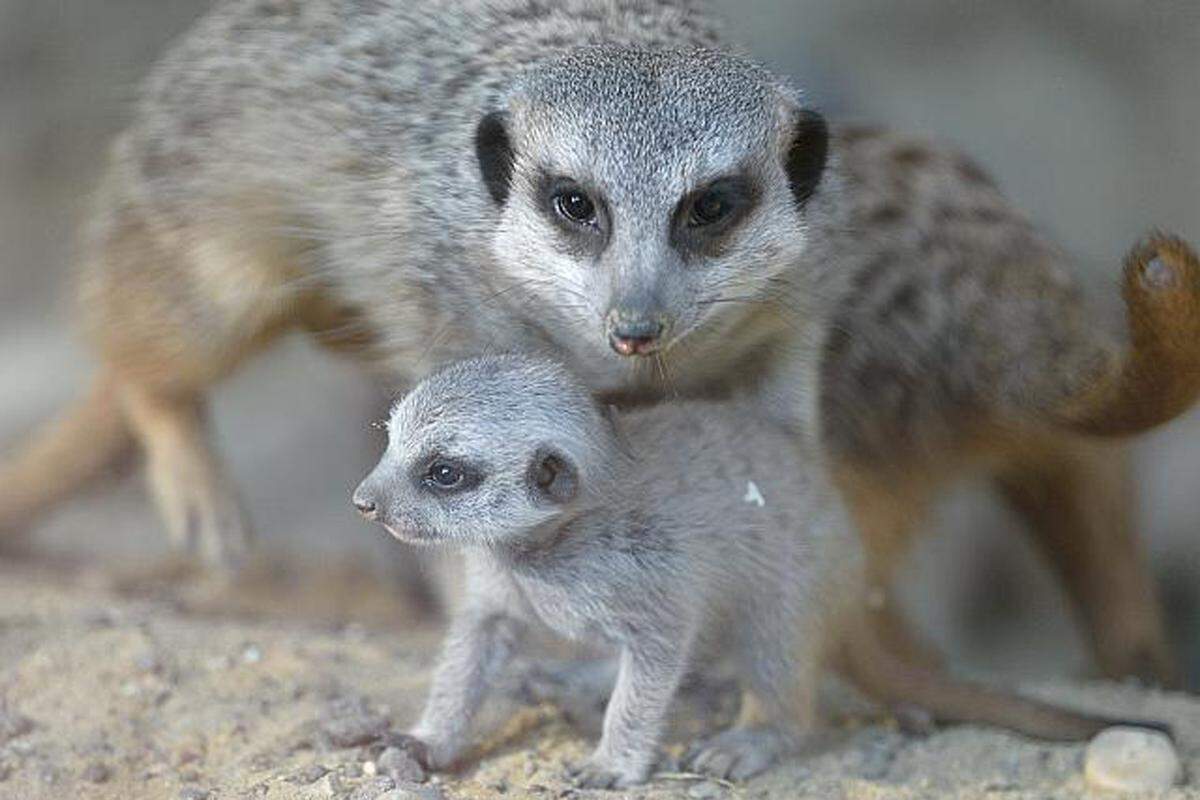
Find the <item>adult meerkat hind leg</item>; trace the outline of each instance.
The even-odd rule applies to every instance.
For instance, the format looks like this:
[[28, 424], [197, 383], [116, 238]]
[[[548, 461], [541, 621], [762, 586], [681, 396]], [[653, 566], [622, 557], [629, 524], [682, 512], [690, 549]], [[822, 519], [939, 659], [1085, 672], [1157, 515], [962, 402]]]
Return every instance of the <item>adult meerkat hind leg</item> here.
[[1062, 578], [1087, 631], [1098, 665], [1106, 677], [1115, 679], [1131, 675], [1150, 683], [1176, 689], [1181, 682], [1177, 661], [1167, 640], [1160, 603], [1133, 521], [1133, 490], [1127, 449], [1123, 445], [1063, 440], [1029, 454], [994, 479], [1005, 497], [1027, 522], [1027, 530]]

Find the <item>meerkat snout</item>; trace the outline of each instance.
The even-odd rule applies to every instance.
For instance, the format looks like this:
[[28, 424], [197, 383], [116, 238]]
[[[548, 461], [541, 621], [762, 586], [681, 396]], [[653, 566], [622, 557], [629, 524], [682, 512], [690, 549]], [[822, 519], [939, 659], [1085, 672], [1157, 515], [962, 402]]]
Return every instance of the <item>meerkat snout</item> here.
[[614, 351], [623, 356], [648, 355], [658, 350], [669, 328], [669, 320], [662, 314], [649, 314], [615, 308], [606, 316], [606, 329], [610, 345]]
[[352, 504], [366, 520], [374, 521], [377, 517], [378, 505], [373, 493], [364, 483], [357, 488], [352, 496]]

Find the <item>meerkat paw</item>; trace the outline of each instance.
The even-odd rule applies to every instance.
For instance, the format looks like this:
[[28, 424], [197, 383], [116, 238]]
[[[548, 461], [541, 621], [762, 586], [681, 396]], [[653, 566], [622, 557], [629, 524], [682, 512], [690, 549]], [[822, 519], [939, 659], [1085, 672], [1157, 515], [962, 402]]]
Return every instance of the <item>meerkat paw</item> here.
[[251, 538], [249, 521], [236, 490], [209, 465], [184, 458], [175, 463], [152, 465], [151, 482], [172, 543], [183, 554], [201, 559], [205, 564], [222, 572], [232, 572], [242, 563], [249, 549]]
[[462, 753], [463, 749], [461, 743], [452, 736], [440, 734], [433, 730], [417, 727], [404, 734], [393, 736], [388, 746], [399, 746], [413, 756], [424, 769], [431, 772], [442, 771], [451, 766]]
[[684, 759], [685, 767], [695, 772], [722, 779], [744, 780], [766, 770], [795, 749], [791, 737], [775, 728], [732, 728], [717, 734], [692, 746]]
[[585, 761], [568, 767], [568, 779], [577, 787], [583, 789], [613, 789], [624, 788], [645, 782], [649, 773], [649, 768], [623, 767], [612, 760], [595, 754]]
[[172, 540], [180, 545], [186, 554], [197, 556], [208, 566], [223, 571], [232, 571], [241, 565], [249, 549], [251, 538], [249, 522], [240, 500], [232, 490], [218, 489], [212, 492], [187, 490], [172, 498], [165, 511]]

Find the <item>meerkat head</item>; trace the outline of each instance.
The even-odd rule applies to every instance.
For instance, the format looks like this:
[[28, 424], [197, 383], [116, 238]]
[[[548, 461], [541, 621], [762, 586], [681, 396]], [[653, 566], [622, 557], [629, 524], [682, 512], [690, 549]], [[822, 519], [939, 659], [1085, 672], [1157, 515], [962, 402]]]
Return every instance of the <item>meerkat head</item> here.
[[563, 344], [573, 352], [611, 358], [645, 355], [666, 349], [701, 330], [720, 335], [732, 331], [757, 300], [779, 292], [780, 274], [804, 254], [809, 238], [810, 207], [826, 168], [828, 136], [823, 118], [801, 105], [795, 93], [764, 69], [728, 55], [703, 50], [656, 52], [614, 47], [583, 48], [532, 69], [516, 82], [501, 109], [483, 117], [476, 131], [477, 156], [484, 184], [501, 213], [493, 248], [507, 279], [538, 299], [532, 306], [567, 323], [542, 328], [570, 332]]
[[397, 538], [414, 543], [511, 544], [575, 507], [584, 495], [605, 484], [612, 457], [613, 434], [611, 423], [576, 377], [555, 362], [518, 356], [498, 356], [458, 362], [428, 378], [394, 406], [388, 425], [389, 443], [379, 463], [354, 492], [353, 503], [367, 518], [380, 522]]

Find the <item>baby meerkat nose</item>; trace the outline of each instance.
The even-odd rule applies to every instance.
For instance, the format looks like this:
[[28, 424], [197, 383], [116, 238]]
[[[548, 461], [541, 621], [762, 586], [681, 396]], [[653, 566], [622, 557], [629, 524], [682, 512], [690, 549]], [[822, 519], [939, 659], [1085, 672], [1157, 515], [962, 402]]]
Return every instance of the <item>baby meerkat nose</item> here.
[[352, 503], [362, 516], [367, 519], [373, 521], [377, 519], [378, 513], [378, 505], [375, 499], [368, 494], [364, 489], [364, 487], [360, 485], [353, 494], [352, 499]]
[[665, 327], [661, 321], [648, 319], [638, 319], [632, 320], [610, 317], [609, 332], [610, 346], [621, 356], [646, 355], [658, 349]]

